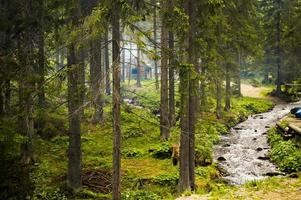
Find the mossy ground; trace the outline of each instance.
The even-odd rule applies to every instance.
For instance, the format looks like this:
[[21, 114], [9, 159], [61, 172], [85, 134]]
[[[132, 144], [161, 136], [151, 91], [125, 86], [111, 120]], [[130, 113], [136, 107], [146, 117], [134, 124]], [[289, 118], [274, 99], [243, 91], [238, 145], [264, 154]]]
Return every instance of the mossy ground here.
[[[136, 89], [134, 93], [138, 94], [138, 101], [145, 108], [137, 108], [123, 104], [122, 110], [122, 183], [123, 199], [173, 199], [178, 195], [176, 191], [178, 176], [178, 166], [173, 166], [170, 158], [164, 159], [155, 158], [154, 153], [148, 149], [164, 151], [165, 145], [171, 145], [179, 142], [179, 137], [180, 131], [177, 124], [171, 131], [171, 139], [167, 144], [160, 141], [159, 124], [159, 119], [151, 113], [151, 109], [156, 108], [159, 101], [159, 92], [154, 89], [155, 85], [150, 82], [142, 82], [144, 89]], [[71, 197], [65, 190], [65, 180], [59, 177], [66, 176], [67, 164], [67, 158], [68, 136], [64, 133], [50, 140], [44, 140], [37, 138], [35, 141], [35, 147], [39, 159], [31, 175], [36, 185], [35, 194], [44, 193], [44, 196], [39, 195], [39, 199], [62, 199], [66, 196]], [[228, 113], [223, 113], [223, 118], [220, 120], [216, 119], [214, 112], [215, 104], [210, 104], [207, 112], [200, 114], [196, 127], [196, 144], [198, 153], [205, 159], [211, 159], [213, 145], [218, 142], [218, 138], [220, 134], [226, 134], [229, 128], [234, 125], [245, 119], [248, 115], [266, 111], [273, 107], [273, 103], [267, 100], [244, 97], [232, 98], [232, 110]], [[82, 149], [83, 169], [105, 169], [110, 170], [112, 163], [112, 146], [111, 109], [108, 103], [105, 109], [105, 122], [100, 125], [93, 125], [88, 121], [91, 117], [91, 109], [87, 108], [85, 112], [85, 117], [81, 127], [82, 133]], [[208, 193], [214, 191], [222, 192], [227, 186], [220, 181], [220, 175], [214, 164], [196, 168], [196, 181], [198, 189], [197, 193]], [[86, 188], [73, 198], [80, 199], [95, 199], [110, 198], [110, 194], [102, 194], [94, 192]], [[129, 87], [124, 85], [124, 89], [132, 91], [133, 85]], [[132, 98], [133, 93], [129, 92], [127, 95]]]

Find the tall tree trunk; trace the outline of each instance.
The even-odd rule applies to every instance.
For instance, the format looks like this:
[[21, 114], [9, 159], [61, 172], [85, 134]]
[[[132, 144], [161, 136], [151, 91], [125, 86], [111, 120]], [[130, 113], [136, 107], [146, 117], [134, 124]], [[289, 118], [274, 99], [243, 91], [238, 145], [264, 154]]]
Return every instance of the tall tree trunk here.
[[[20, 118], [20, 133], [26, 136], [26, 140], [21, 146], [21, 162], [25, 164], [29, 164], [35, 162], [35, 158], [32, 140], [34, 135], [34, 104], [33, 93], [35, 89], [35, 82], [33, 76], [35, 71], [34, 68], [34, 46], [33, 41], [34, 35], [32, 27], [27, 27], [25, 31], [24, 37], [22, 42], [25, 45], [21, 47], [20, 51], [22, 55], [20, 59], [22, 62], [22, 66], [24, 67], [24, 71], [20, 78], [19, 82]], [[26, 18], [30, 18], [32, 10], [32, 1], [26, 1], [25, 8], [25, 14]]]
[[128, 87], [130, 84], [132, 72], [132, 42], [130, 42], [130, 56], [128, 74]]
[[85, 84], [86, 79], [85, 78], [85, 53], [86, 49], [82, 48], [78, 50], [77, 55], [78, 53], [77, 57], [79, 62], [79, 83], [80, 101], [80, 112], [81, 117], [84, 117], [84, 105], [86, 89]]
[[220, 81], [221, 80], [216, 80], [216, 115], [217, 119], [221, 119], [222, 115], [222, 102], [221, 104], [222, 98], [222, 87]]
[[100, 38], [95, 40], [91, 41], [90, 50], [91, 53], [90, 58], [90, 73], [92, 89], [92, 104], [94, 108], [94, 113], [92, 117], [92, 123], [96, 124], [104, 122], [103, 121], [103, 104], [104, 106], [103, 94], [102, 81], [104, 77], [103, 76], [101, 61], [101, 42]]
[[113, 200], [120, 200], [121, 196], [121, 185], [120, 181], [121, 177], [120, 170], [121, 172], [121, 121], [120, 114], [121, 116], [120, 105], [120, 47], [120, 17], [121, 7], [120, 0], [112, 0], [112, 11], [113, 9], [112, 18], [112, 34], [113, 64], [113, 133], [114, 137], [113, 148], [113, 180], [112, 182], [113, 190], [112, 192]]
[[[181, 110], [182, 114], [181, 115], [181, 152], [181, 156], [186, 156], [188, 150], [188, 158], [181, 158], [181, 162], [185, 162], [180, 165], [180, 172], [179, 191], [191, 190], [195, 190], [195, 132], [196, 112], [198, 109], [198, 96], [199, 84], [198, 79], [196, 75], [199, 69], [197, 64], [195, 44], [196, 32], [196, 13], [197, 13], [195, 0], [189, 0], [184, 3], [184, 6], [186, 13], [189, 17], [189, 27], [185, 42], [185, 44], [187, 51], [186, 61], [187, 65], [187, 71], [186, 80], [189, 82], [186, 84], [181, 82], [181, 88], [184, 84], [187, 95], [184, 95], [185, 93], [183, 88], [181, 91], [183, 97], [181, 100], [183, 110]], [[188, 141], [185, 141], [184, 137], [188, 137]], [[181, 73], [180, 76], [184, 76]]]
[[4, 101], [3, 86], [4, 84], [2, 80], [0, 80], [0, 116], [4, 115]]
[[277, 7], [276, 22], [276, 47], [277, 65], [277, 74], [276, 87], [276, 91], [277, 95], [281, 94], [281, 63], [282, 59], [281, 52], [281, 11], [282, 7], [281, 4], [281, 0], [276, 0]]
[[193, 64], [193, 68], [190, 75], [189, 94], [189, 150], [189, 174], [190, 186], [191, 190], [195, 190], [195, 130], [196, 116], [196, 112], [198, 109], [198, 104], [199, 96], [198, 98], [199, 83], [198, 79], [196, 75], [199, 71], [196, 56], [196, 49], [195, 49], [197, 25], [196, 16], [196, 0], [189, 0], [188, 5], [187, 13], [189, 17], [189, 32], [188, 61]]
[[125, 68], [125, 42], [123, 42], [122, 47], [122, 82], [125, 82], [126, 77]]
[[226, 90], [225, 108], [225, 111], [230, 111], [231, 107], [231, 84], [230, 69], [230, 64], [228, 63], [226, 63]]
[[5, 80], [4, 85], [4, 111], [6, 115], [9, 115], [10, 113], [10, 109], [11, 93], [11, 83], [9, 78]]
[[[81, 187], [82, 183], [81, 178], [82, 164], [81, 141], [81, 128], [80, 130], [81, 116], [82, 94], [80, 81], [82, 81], [81, 67], [80, 63], [79, 52], [77, 51], [74, 43], [71, 43], [68, 48], [67, 66], [68, 68], [67, 72], [68, 84], [68, 103], [69, 135], [68, 160], [68, 164], [67, 183], [70, 188], [75, 191]], [[80, 16], [80, 4], [79, 0], [75, 0], [73, 5], [69, 5], [73, 7], [71, 11], [72, 23], [72, 27], [75, 28], [78, 26], [78, 20]]]
[[82, 160], [81, 149], [81, 138], [80, 133], [81, 135], [80, 125], [81, 111], [80, 107], [81, 103], [81, 99], [80, 82], [79, 84], [81, 73], [80, 75], [80, 70], [79, 59], [77, 58], [77, 54], [75, 48], [72, 43], [69, 48], [68, 57], [68, 70], [67, 74], [68, 78], [68, 101], [69, 123], [69, 134], [68, 165], [68, 186], [74, 190], [78, 189], [81, 185], [81, 175], [82, 163], [81, 158]]
[[44, 39], [44, 0], [39, 1], [41, 2], [39, 13], [40, 20], [39, 22], [38, 41], [38, 74], [39, 78], [37, 83], [38, 89], [38, 104], [39, 108], [44, 108], [45, 106], [45, 92], [44, 88], [45, 70], [45, 66]]
[[105, 39], [104, 53], [105, 61], [106, 77], [106, 93], [107, 95], [111, 95], [111, 86], [110, 69], [109, 52], [109, 44], [108, 46], [109, 40], [108, 32], [107, 30], [105, 34], [105, 38], [104, 41]]
[[[204, 78], [200, 81], [200, 111], [202, 112], [206, 111], [207, 105], [208, 101], [207, 103], [206, 93], [206, 89], [205, 80]], [[204, 77], [205, 77], [206, 73], [205, 74], [205, 69], [203, 66], [201, 70], [202, 77]]]
[[[155, 42], [154, 47], [154, 52], [157, 57], [157, 0], [152, 0], [153, 8], [153, 26], [154, 42]], [[159, 89], [159, 85], [158, 68], [158, 64], [157, 59], [156, 57], [154, 61], [155, 69], [155, 76], [156, 88], [157, 90]]]
[[169, 117], [168, 100], [168, 37], [167, 20], [165, 17], [164, 13], [168, 11], [168, 2], [164, 0], [162, 0], [161, 7], [162, 5], [162, 15], [161, 20], [162, 18], [161, 35], [161, 85], [160, 114], [160, 131], [161, 139], [164, 140], [168, 140], [169, 138], [169, 122], [168, 115]]
[[136, 78], [137, 80], [136, 85], [137, 87], [141, 87], [141, 70], [140, 55], [140, 48], [141, 47], [137, 46], [137, 78]]
[[189, 156], [190, 152], [189, 147], [190, 140], [189, 136], [189, 78], [190, 70], [189, 66], [184, 65], [180, 67], [180, 74], [179, 72], [180, 78], [180, 94], [181, 102], [180, 115], [181, 119], [180, 124], [181, 129], [180, 146], [180, 173], [178, 191], [182, 192], [186, 190], [190, 190], [190, 181]]
[[[175, 94], [174, 75], [174, 70], [176, 66], [174, 55], [175, 57], [174, 50], [174, 35], [173, 31], [169, 31], [169, 51], [171, 52], [169, 55], [169, 125], [171, 126], [175, 125]], [[169, 11], [172, 12], [173, 10], [173, 0], [169, 0]]]
[[238, 62], [237, 77], [237, 94], [240, 98], [242, 96], [241, 91], [241, 76], [242, 60], [242, 54], [240, 49], [238, 49]]

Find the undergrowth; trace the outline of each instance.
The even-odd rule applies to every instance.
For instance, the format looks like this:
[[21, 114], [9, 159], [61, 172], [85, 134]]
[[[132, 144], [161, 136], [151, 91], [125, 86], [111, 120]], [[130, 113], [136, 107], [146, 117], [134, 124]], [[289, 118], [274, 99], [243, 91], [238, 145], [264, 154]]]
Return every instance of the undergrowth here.
[[284, 140], [282, 136], [281, 135], [280, 130], [278, 130], [274, 127], [274, 128], [270, 129], [268, 133], [268, 140], [271, 146], [271, 150], [270, 154], [272, 161], [274, 161], [281, 170], [287, 172], [293, 172], [300, 171], [301, 169], [301, 149], [297, 147], [295, 142], [292, 140]]
[[[139, 94], [138, 101], [146, 108], [137, 108], [133, 106], [122, 104], [122, 110], [121, 114], [122, 124], [122, 199], [173, 199], [177, 194], [177, 185], [179, 176], [178, 172], [179, 170], [178, 166], [173, 166], [171, 159], [171, 145], [179, 143], [180, 134], [179, 121], [177, 121], [176, 126], [171, 129], [171, 139], [167, 142], [160, 142], [159, 118], [152, 113], [152, 109], [158, 109], [158, 105], [154, 103], [159, 100], [158, 92], [154, 88], [153, 84], [146, 94], [143, 90], [136, 90], [135, 93]], [[220, 179], [219, 172], [212, 160], [213, 145], [218, 143], [220, 134], [227, 134], [229, 128], [244, 120], [248, 115], [266, 111], [272, 108], [273, 104], [265, 100], [249, 98], [232, 98], [232, 110], [228, 113], [223, 113], [223, 118], [219, 120], [214, 116], [214, 104], [208, 106], [208, 112], [200, 113], [196, 125], [196, 157], [197, 161], [196, 174], [196, 182], [199, 193], [206, 193], [214, 191], [223, 191], [226, 186]], [[63, 124], [64, 128], [55, 130], [56, 133], [50, 137], [36, 138], [34, 142], [34, 146], [39, 159], [31, 173], [31, 177], [36, 187], [33, 193], [33, 199], [63, 199], [67, 198], [88, 199], [106, 199], [111, 194], [103, 194], [95, 192], [87, 188], [78, 193], [76, 197], [72, 196], [66, 189], [66, 183], [67, 159], [68, 137], [65, 128], [67, 124], [67, 119], [63, 117], [66, 113], [65, 109], [60, 116], [52, 116], [51, 120], [60, 120], [59, 124]], [[111, 107], [108, 103], [104, 109], [105, 115], [105, 120], [103, 124], [93, 125], [89, 122], [92, 112], [89, 107], [85, 111], [85, 117], [82, 124], [82, 151], [83, 169], [91, 171], [100, 169], [105, 170], [111, 170], [112, 162], [112, 115]], [[145, 95], [149, 95], [146, 99]]]

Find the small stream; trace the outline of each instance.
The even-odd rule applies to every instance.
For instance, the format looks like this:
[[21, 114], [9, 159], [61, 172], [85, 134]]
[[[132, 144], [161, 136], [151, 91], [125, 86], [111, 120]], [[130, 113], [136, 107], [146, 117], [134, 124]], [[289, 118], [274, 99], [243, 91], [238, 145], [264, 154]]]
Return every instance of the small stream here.
[[270, 161], [268, 156], [270, 148], [267, 142], [267, 137], [266, 132], [280, 119], [290, 112], [290, 109], [296, 106], [300, 106], [300, 102], [287, 104], [275, 106], [273, 110], [265, 113], [249, 116], [247, 120], [232, 128], [229, 134], [221, 136], [221, 139], [219, 144], [215, 146], [214, 155], [214, 159], [218, 164], [221, 169], [225, 172], [224, 176], [224, 180], [230, 184], [236, 185], [245, 183], [245, 182], [253, 180], [261, 179], [267, 176], [273, 176], [282, 174], [272, 162]]

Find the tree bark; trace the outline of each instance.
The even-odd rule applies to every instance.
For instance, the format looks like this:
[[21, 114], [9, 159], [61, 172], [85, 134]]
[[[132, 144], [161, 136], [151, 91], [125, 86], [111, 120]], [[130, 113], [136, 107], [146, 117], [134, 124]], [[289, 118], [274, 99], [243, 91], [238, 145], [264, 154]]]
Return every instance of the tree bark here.
[[128, 74], [128, 87], [130, 84], [132, 72], [132, 52], [131, 54], [132, 50], [132, 44], [130, 41], [130, 56], [129, 63], [129, 67], [128, 71], [129, 69]]
[[85, 76], [85, 50], [87, 49], [82, 48], [78, 50], [77, 55], [79, 63], [79, 75], [80, 73], [79, 79], [79, 83], [80, 101], [80, 112], [81, 117], [84, 117], [84, 105], [86, 89], [85, 84], [86, 79]]
[[242, 96], [241, 91], [241, 76], [242, 60], [242, 54], [240, 49], [238, 49], [238, 62], [237, 77], [237, 94], [240, 98]]
[[113, 65], [113, 133], [114, 137], [113, 148], [113, 178], [112, 185], [113, 189], [112, 194], [113, 200], [120, 200], [121, 196], [121, 185], [120, 181], [121, 177], [120, 173], [121, 169], [121, 121], [120, 114], [121, 116], [120, 105], [120, 47], [120, 17], [121, 7], [120, 0], [112, 0], [112, 11], [113, 9], [112, 18], [112, 33]]
[[77, 58], [77, 54], [75, 48], [72, 43], [69, 48], [68, 57], [68, 71], [67, 75], [68, 79], [68, 102], [69, 124], [69, 138], [68, 161], [68, 185], [71, 189], [75, 190], [81, 187], [81, 175], [82, 163], [81, 158], [82, 160], [81, 149], [81, 134], [80, 125], [81, 111], [80, 107], [81, 103], [81, 94], [79, 85], [80, 75], [80, 70], [79, 59]]
[[5, 80], [4, 85], [4, 111], [6, 115], [9, 115], [10, 113], [10, 109], [11, 93], [11, 82], [9, 78]]
[[184, 3], [185, 11], [189, 18], [189, 27], [184, 46], [186, 46], [187, 52], [186, 61], [187, 65], [185, 70], [187, 71], [180, 74], [182, 82], [180, 84], [182, 88], [181, 91], [181, 113], [181, 151], [180, 170], [179, 191], [182, 192], [186, 190], [195, 190], [195, 134], [196, 112], [198, 109], [198, 96], [199, 84], [197, 75], [198, 73], [198, 68], [196, 56], [195, 42], [196, 34], [196, 13], [197, 13], [195, 0], [189, 0]]
[[179, 76], [180, 74], [180, 91], [181, 105], [180, 112], [181, 110], [180, 117], [181, 119], [180, 124], [181, 128], [180, 147], [180, 173], [178, 189], [180, 193], [186, 190], [190, 190], [190, 177], [189, 172], [190, 174], [189, 163], [189, 153], [190, 155], [189, 146], [190, 140], [189, 129], [189, 77], [189, 69], [190, 71], [189, 66], [187, 66], [183, 65], [182, 67], [181, 65]]
[[[68, 103], [69, 135], [68, 159], [68, 163], [67, 184], [74, 192], [82, 186], [81, 176], [82, 166], [81, 138], [81, 128], [80, 130], [81, 116], [82, 94], [80, 81], [82, 80], [81, 68], [80, 64], [81, 58], [79, 58], [79, 53], [76, 49], [74, 42], [72, 42], [68, 47], [67, 67], [68, 69], [67, 73], [68, 83]], [[72, 27], [77, 28], [78, 24], [78, 20], [80, 16], [80, 4], [79, 0], [73, 2], [71, 13], [72, 21]]]
[[167, 19], [165, 19], [164, 12], [167, 12], [168, 6], [168, 2], [164, 0], [162, 0], [161, 6], [162, 6], [162, 18], [161, 35], [161, 86], [160, 113], [160, 131], [161, 139], [164, 140], [168, 140], [169, 138], [169, 122], [168, 115], [169, 117], [168, 98], [168, 34], [167, 23]]
[[3, 82], [4, 81], [0, 80], [0, 115], [1, 117], [4, 113], [4, 101], [3, 86]]
[[125, 42], [123, 42], [122, 49], [123, 47], [122, 52], [122, 82], [125, 82], [126, 77], [125, 68]]
[[277, 8], [276, 23], [276, 46], [277, 64], [277, 72], [276, 89], [276, 94], [279, 95], [281, 94], [281, 77], [282, 79], [281, 70], [281, 34], [281, 12], [282, 7], [281, 4], [281, 0], [276, 0]]
[[137, 46], [137, 80], [136, 85], [137, 87], [141, 87], [141, 70], [140, 55], [140, 47]]
[[198, 98], [199, 83], [197, 75], [199, 70], [197, 61], [196, 56], [196, 49], [195, 49], [197, 25], [196, 16], [196, 0], [188, 0], [188, 6], [187, 13], [189, 17], [189, 29], [188, 36], [189, 34], [188, 43], [188, 61], [194, 66], [190, 73], [189, 96], [189, 153], [189, 173], [190, 189], [194, 191], [195, 189], [195, 130], [196, 116], [196, 112], [198, 109], [198, 104], [199, 96]]
[[95, 40], [91, 41], [90, 49], [90, 59], [91, 57], [90, 64], [90, 74], [92, 89], [92, 104], [94, 108], [94, 112], [92, 118], [92, 123], [96, 124], [104, 122], [103, 121], [103, 106], [104, 104], [102, 86], [103, 75], [101, 61], [101, 42], [100, 38]]
[[[156, 57], [157, 57], [157, 0], [152, 0], [153, 8], [153, 31], [155, 44], [154, 45], [154, 53]], [[156, 87], [157, 91], [159, 89], [159, 85], [158, 70], [158, 65], [157, 58], [154, 60], [155, 70], [155, 77]]]
[[206, 95], [206, 89], [205, 80], [204, 78], [206, 74], [205, 72], [205, 68], [203, 66], [201, 72], [203, 78], [200, 82], [200, 111], [202, 112], [206, 111], [207, 107], [207, 102], [208, 104], [207, 100]]
[[[29, 164], [35, 162], [35, 158], [32, 140], [34, 135], [34, 106], [33, 93], [35, 89], [35, 81], [33, 76], [35, 72], [34, 67], [34, 46], [32, 38], [34, 38], [34, 34], [32, 28], [33, 27], [27, 27], [25, 31], [24, 37], [22, 42], [24, 46], [20, 46], [21, 57], [20, 59], [24, 68], [24, 71], [21, 76], [19, 82], [20, 118], [20, 123], [19, 130], [21, 134], [27, 137], [25, 142], [21, 146], [21, 162], [25, 164]], [[26, 18], [30, 18], [32, 10], [32, 1], [26, 1], [25, 8], [25, 14]]]
[[[174, 70], [176, 66], [174, 65], [176, 65], [174, 55], [175, 57], [174, 50], [174, 34], [172, 30], [170, 30], [169, 33], [169, 51], [172, 53], [169, 53], [169, 124], [170, 126], [174, 126], [175, 124], [175, 93], [174, 74]], [[173, 8], [173, 0], [169, 0], [169, 11], [172, 12]]]
[[222, 97], [222, 90], [220, 80], [216, 80], [216, 115], [217, 119], [221, 119], [222, 115], [222, 107], [221, 103]]
[[228, 62], [225, 67], [226, 67], [226, 92], [225, 107], [225, 111], [230, 111], [231, 107], [231, 84], [230, 69], [230, 65]]
[[44, 0], [39, 1], [41, 2], [39, 13], [40, 20], [39, 21], [38, 40], [38, 74], [39, 78], [37, 83], [38, 89], [38, 104], [39, 108], [44, 108], [45, 106], [45, 91], [44, 87], [45, 71], [45, 65], [44, 40]]
[[110, 69], [109, 52], [109, 47], [108, 43], [109, 43], [108, 31], [106, 31], [105, 36], [105, 40], [104, 38], [105, 42], [104, 51], [105, 61], [106, 77], [106, 93], [107, 95], [111, 95], [111, 86]]

